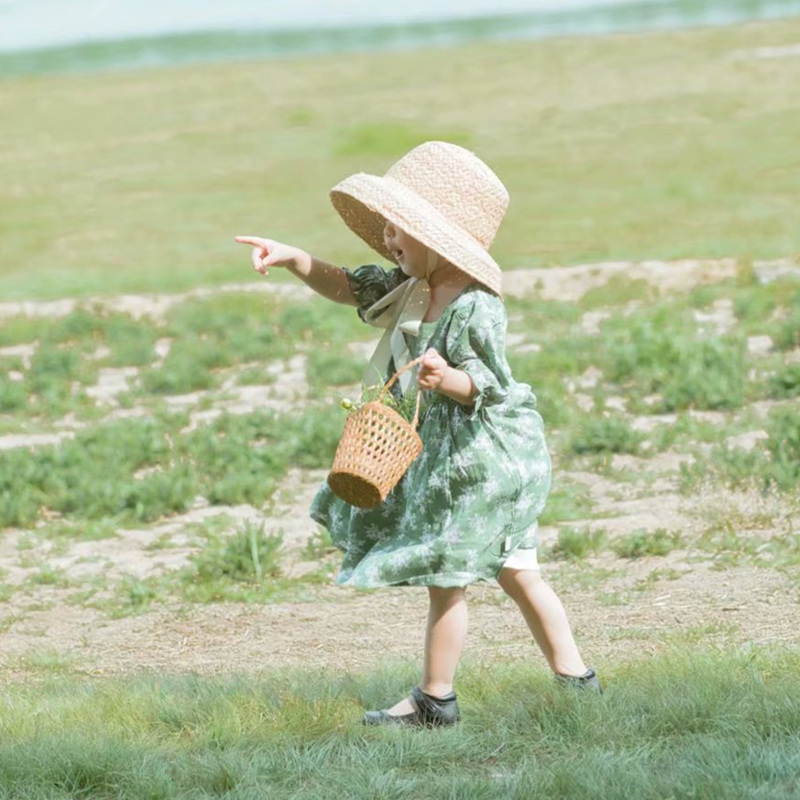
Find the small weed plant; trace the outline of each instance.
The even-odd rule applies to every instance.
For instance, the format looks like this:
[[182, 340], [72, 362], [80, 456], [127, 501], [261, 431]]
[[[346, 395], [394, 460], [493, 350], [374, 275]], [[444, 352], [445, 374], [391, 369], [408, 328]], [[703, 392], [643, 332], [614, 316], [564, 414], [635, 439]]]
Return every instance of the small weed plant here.
[[570, 444], [570, 448], [573, 453], [580, 455], [591, 453], [620, 453], [637, 454], [644, 438], [642, 434], [634, 430], [626, 420], [618, 417], [594, 417], [590, 416], [582, 419], [573, 433]]
[[623, 558], [635, 559], [647, 556], [663, 556], [682, 545], [682, 538], [679, 533], [669, 531], [663, 528], [659, 528], [654, 531], [638, 530], [624, 536], [612, 543], [612, 548], [617, 555]]
[[557, 558], [576, 560], [584, 559], [589, 555], [598, 552], [603, 549], [607, 541], [607, 534], [605, 530], [599, 529], [593, 531], [587, 528], [580, 529], [571, 527], [564, 527], [559, 529], [557, 542], [552, 550], [552, 555]]
[[231, 535], [219, 535], [209, 538], [201, 551], [192, 557], [190, 567], [182, 573], [183, 596], [190, 601], [199, 602], [252, 599], [254, 595], [270, 593], [279, 587], [283, 588], [283, 582], [276, 581], [282, 574], [280, 563], [283, 540], [283, 532], [267, 533], [265, 523], [256, 524], [246, 521]]

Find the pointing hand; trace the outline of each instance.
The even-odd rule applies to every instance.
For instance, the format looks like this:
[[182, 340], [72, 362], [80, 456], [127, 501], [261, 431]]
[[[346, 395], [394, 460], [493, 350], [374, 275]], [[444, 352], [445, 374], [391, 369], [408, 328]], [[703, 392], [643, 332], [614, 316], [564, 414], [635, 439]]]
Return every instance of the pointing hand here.
[[237, 236], [234, 241], [252, 246], [251, 258], [255, 271], [268, 276], [268, 267], [286, 267], [295, 264], [300, 251], [294, 247], [274, 240], [253, 236]]

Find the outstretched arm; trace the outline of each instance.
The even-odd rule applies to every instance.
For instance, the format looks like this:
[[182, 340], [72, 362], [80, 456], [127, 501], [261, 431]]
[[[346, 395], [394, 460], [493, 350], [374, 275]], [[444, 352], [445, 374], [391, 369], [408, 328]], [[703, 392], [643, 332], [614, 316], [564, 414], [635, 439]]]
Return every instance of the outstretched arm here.
[[341, 268], [315, 258], [302, 249], [270, 239], [252, 236], [237, 236], [235, 241], [252, 246], [251, 256], [254, 269], [264, 275], [268, 275], [268, 267], [283, 267], [299, 278], [317, 293], [326, 298], [346, 305], [359, 306], [351, 289], [347, 275]]

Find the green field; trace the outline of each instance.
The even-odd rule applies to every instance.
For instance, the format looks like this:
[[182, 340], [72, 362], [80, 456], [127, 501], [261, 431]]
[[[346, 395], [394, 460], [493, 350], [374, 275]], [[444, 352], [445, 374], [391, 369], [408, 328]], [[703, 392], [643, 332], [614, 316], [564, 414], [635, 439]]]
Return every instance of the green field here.
[[387, 798], [521, 800], [544, 795], [565, 800], [696, 798], [706, 800], [789, 800], [798, 794], [800, 708], [795, 690], [798, 656], [786, 653], [753, 652], [730, 658], [714, 652], [675, 653], [656, 662], [619, 665], [616, 684], [602, 697], [567, 696], [543, 677], [519, 667], [487, 671], [474, 664], [465, 674], [460, 702], [471, 718], [454, 731], [364, 730], [357, 721], [361, 709], [400, 689], [409, 672], [397, 669], [368, 676], [329, 676], [312, 670], [253, 679], [141, 678], [131, 682], [99, 681], [89, 685], [54, 678], [27, 690], [1, 690], [0, 798], [118, 798], [122, 800], [179, 800], [193, 798], [326, 800]]
[[409, 147], [433, 137], [451, 140], [475, 150], [500, 174], [513, 200], [493, 252], [504, 269], [624, 259], [737, 256], [770, 259], [800, 252], [796, 143], [800, 135], [800, 58], [749, 58], [740, 51], [790, 44], [800, 38], [800, 19], [716, 29], [596, 38], [481, 44], [438, 50], [195, 66], [149, 72], [9, 79], [0, 83], [3, 123], [0, 132], [0, 298], [47, 298], [136, 291], [170, 291], [249, 278], [247, 257], [231, 241], [236, 233], [261, 233], [297, 244], [335, 262], [360, 263], [371, 257], [338, 220], [326, 196], [331, 185], [354, 171], [382, 172]]

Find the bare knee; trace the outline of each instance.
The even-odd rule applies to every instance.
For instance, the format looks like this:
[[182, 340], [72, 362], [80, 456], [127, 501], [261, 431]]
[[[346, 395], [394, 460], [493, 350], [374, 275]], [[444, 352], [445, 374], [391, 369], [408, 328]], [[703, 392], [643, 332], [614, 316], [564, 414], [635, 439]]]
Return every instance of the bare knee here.
[[432, 586], [428, 587], [430, 603], [440, 608], [448, 608], [464, 601], [466, 596], [466, 591], [464, 587], [438, 587]]
[[541, 573], [539, 569], [524, 569], [502, 568], [499, 573], [497, 579], [500, 586], [510, 597], [515, 598], [541, 583], [542, 581]]

